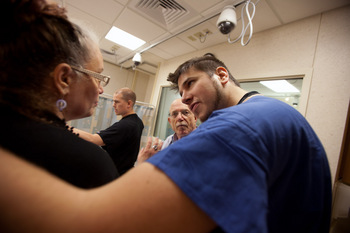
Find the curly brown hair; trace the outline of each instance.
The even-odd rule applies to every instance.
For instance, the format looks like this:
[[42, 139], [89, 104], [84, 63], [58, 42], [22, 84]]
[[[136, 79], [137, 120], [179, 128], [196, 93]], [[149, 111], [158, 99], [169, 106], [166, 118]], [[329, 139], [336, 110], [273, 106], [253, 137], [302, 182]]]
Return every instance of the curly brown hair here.
[[0, 103], [6, 105], [19, 112], [33, 118], [48, 111], [53, 112], [52, 106], [48, 105], [48, 100], [57, 99], [59, 98], [56, 93], [52, 93], [48, 88], [48, 83], [53, 80], [50, 74], [57, 65], [61, 63], [67, 63], [72, 65], [81, 66], [85, 64], [91, 59], [92, 55], [90, 47], [91, 43], [90, 37], [78, 26], [68, 20], [65, 9], [61, 8], [56, 4], [50, 4], [43, 0], [0, 0], [0, 11], [2, 34], [0, 38]]

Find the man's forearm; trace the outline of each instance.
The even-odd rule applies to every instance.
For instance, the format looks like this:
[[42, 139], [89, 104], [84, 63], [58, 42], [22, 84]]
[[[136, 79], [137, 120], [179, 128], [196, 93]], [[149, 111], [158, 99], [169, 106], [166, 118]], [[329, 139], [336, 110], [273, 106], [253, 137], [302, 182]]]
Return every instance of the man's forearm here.
[[73, 132], [79, 135], [79, 137], [80, 137], [85, 140], [100, 146], [104, 146], [105, 145], [101, 137], [97, 134], [92, 134], [76, 128], [75, 129], [74, 127]]

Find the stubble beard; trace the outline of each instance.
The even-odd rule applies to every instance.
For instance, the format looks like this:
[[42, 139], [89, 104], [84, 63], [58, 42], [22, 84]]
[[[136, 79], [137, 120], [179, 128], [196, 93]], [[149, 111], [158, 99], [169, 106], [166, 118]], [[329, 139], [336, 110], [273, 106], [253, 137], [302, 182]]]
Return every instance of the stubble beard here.
[[202, 122], [206, 121], [209, 117], [214, 111], [219, 109], [220, 103], [222, 99], [222, 95], [219, 89], [219, 85], [213, 79], [213, 86], [215, 90], [215, 98], [213, 104], [213, 106], [209, 109], [208, 110], [206, 114], [201, 120]]

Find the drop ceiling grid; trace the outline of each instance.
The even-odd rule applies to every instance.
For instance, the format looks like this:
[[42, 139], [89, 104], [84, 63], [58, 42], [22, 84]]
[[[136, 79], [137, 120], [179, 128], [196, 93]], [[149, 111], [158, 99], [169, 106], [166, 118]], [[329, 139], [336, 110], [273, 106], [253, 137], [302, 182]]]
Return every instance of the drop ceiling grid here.
[[104, 37], [110, 28], [110, 25], [104, 22], [99, 19], [88, 14], [74, 7], [67, 5], [68, 13], [68, 17], [73, 21], [74, 21], [79, 24], [84, 24], [89, 28], [87, 29], [91, 28], [93, 32], [97, 35], [99, 39], [104, 38]]
[[165, 33], [167, 31], [157, 25], [141, 16], [134, 12], [126, 8], [118, 18], [113, 24], [115, 26], [141, 39], [146, 41], [147, 42], [151, 41]]
[[113, 22], [120, 13], [123, 10], [124, 6], [118, 3], [113, 0], [108, 0], [98, 1], [98, 5], [96, 5], [97, 0], [66, 0], [67, 5], [69, 5], [73, 6], [82, 11], [92, 16], [97, 18], [102, 21], [109, 24], [112, 24]]
[[[192, 7], [194, 9], [200, 14], [202, 14], [202, 12], [204, 12], [209, 9], [213, 9], [212, 8], [225, 2], [226, 1], [220, 0], [203, 1], [197, 0], [186, 0], [186, 3]], [[231, 2], [233, 2], [232, 0]]]
[[[224, 42], [227, 39], [223, 39], [222, 35], [219, 33], [216, 26], [210, 22], [206, 22], [204, 23], [199, 25], [179, 35], [178, 38], [196, 48], [197, 49], [202, 49], [206, 47], [209, 47], [216, 44], [220, 41]], [[204, 40], [204, 38], [200, 39], [205, 42], [202, 43], [199, 38], [194, 35], [197, 33], [202, 33], [204, 37], [205, 35], [206, 30], [209, 30], [211, 33], [206, 36]], [[192, 41], [189, 37], [193, 37], [197, 40]]]
[[174, 57], [182, 55], [187, 53], [196, 51], [196, 49], [188, 44], [181, 40], [176, 37], [173, 38], [157, 46], [160, 49], [168, 53]]
[[321, 13], [322, 12], [340, 7], [349, 4], [350, 2], [349, 0], [295, 0], [291, 1], [273, 0], [266, 0], [276, 11], [283, 21], [283, 23], [289, 23], [296, 20], [302, 19], [306, 17]]
[[[130, 5], [134, 0], [104, 0], [100, 1], [92, 0], [55, 0], [59, 2], [63, 1], [67, 8], [69, 17], [78, 19], [87, 23], [96, 33], [100, 39], [100, 47], [109, 51], [113, 43], [105, 40], [104, 37], [112, 25], [118, 26], [124, 30], [137, 36], [147, 42], [139, 51], [151, 45], [162, 41], [170, 36], [182, 31], [206, 18], [220, 13], [223, 7], [237, 1], [233, 0], [177, 0], [179, 3], [184, 2], [194, 10], [196, 14], [185, 22], [169, 30], [163, 27], [133, 10]], [[252, 41], [256, 33], [268, 29], [326, 11], [350, 4], [350, 0], [294, 0], [290, 1], [284, 0], [260, 0], [256, 7], [256, 15], [253, 21], [254, 32]], [[155, 55], [150, 62], [157, 63], [157, 56], [160, 59], [168, 59], [198, 50], [213, 46], [222, 43], [227, 43], [227, 36], [220, 34], [216, 27], [216, 21], [218, 17], [215, 17], [179, 35], [144, 52], [145, 58], [147, 53], [151, 53]], [[207, 37], [205, 44], [198, 41], [192, 42], [186, 37], [200, 31], [205, 27], [209, 29], [214, 33]], [[121, 48], [117, 50], [119, 61], [131, 57], [136, 52]], [[232, 34], [232, 40], [240, 34], [241, 28], [239, 23]]]

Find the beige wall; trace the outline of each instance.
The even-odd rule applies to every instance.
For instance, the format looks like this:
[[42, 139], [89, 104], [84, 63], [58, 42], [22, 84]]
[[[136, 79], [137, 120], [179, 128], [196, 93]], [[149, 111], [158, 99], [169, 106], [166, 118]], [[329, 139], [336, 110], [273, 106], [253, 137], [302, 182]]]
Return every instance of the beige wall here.
[[129, 87], [131, 88], [132, 83], [134, 74], [131, 72], [125, 69], [121, 69], [121, 68], [115, 65], [105, 61], [104, 64], [104, 69], [103, 74], [111, 76], [111, 78], [109, 84], [105, 87], [104, 88], [104, 94], [109, 95], [113, 95], [114, 92], [118, 89], [124, 87]]
[[149, 90], [152, 90], [154, 81], [154, 76], [144, 73], [137, 71], [136, 72], [135, 71], [136, 77], [132, 87], [135, 92], [137, 96], [137, 100], [142, 102], [149, 103], [151, 98], [151, 93], [153, 93]]
[[108, 85], [104, 89], [104, 94], [107, 96], [112, 96], [114, 92], [118, 89], [124, 87], [128, 87], [135, 91], [137, 97], [137, 101], [149, 103], [151, 99], [151, 91], [153, 87], [154, 80], [154, 76], [149, 74], [143, 73], [138, 71], [128, 70], [119, 67], [104, 60], [104, 69], [103, 74], [111, 76], [111, 79]]
[[305, 112], [302, 112], [313, 127], [320, 138], [327, 152], [333, 177], [335, 176], [343, 135], [350, 94], [350, 6], [348, 6], [270, 30], [254, 34], [249, 44], [243, 48], [239, 43], [232, 44], [224, 43], [198, 52], [185, 55], [162, 63], [159, 70], [152, 99], [152, 104], [157, 106], [161, 85], [168, 85], [166, 79], [169, 72], [173, 72], [179, 64], [190, 58], [210, 52], [225, 62], [234, 76], [239, 80], [266, 77], [294, 75], [305, 75], [308, 80], [308, 88], [303, 90]]

